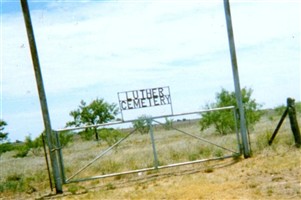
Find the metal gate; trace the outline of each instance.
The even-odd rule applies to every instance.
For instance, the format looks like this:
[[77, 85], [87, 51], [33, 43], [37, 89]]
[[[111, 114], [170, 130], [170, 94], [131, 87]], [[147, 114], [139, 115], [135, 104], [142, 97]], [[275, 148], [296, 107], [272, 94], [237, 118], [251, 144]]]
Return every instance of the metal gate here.
[[[218, 160], [240, 156], [242, 152], [242, 147], [238, 129], [236, 108], [233, 106], [226, 107], [213, 109], [179, 114], [156, 117], [151, 117], [147, 119], [147, 124], [149, 128], [148, 136], [151, 144], [152, 158], [152, 166], [143, 167], [138, 169], [131, 169], [124, 171], [106, 173], [102, 172], [102, 174], [93, 176], [85, 176], [80, 178], [76, 178], [81, 174], [82, 174], [97, 161], [104, 157], [105, 155], [112, 154], [113, 149], [115, 149], [123, 143], [131, 138], [137, 130], [135, 129], [130, 130], [125, 136], [120, 139], [114, 144], [99, 152], [94, 157], [87, 161], [75, 170], [66, 169], [70, 175], [66, 176], [65, 160], [63, 158], [63, 150], [60, 144], [59, 137], [60, 132], [65, 131], [74, 131], [82, 129], [91, 128], [105, 127], [127, 123], [133, 123], [135, 120], [110, 123], [102, 124], [91, 126], [80, 127], [55, 130], [58, 148], [58, 163], [59, 163], [61, 179], [63, 184], [110, 177], [143, 172], [187, 165], [209, 161]], [[157, 138], [155, 133], [158, 126], [161, 126], [165, 124], [160, 119], [164, 118], [166, 119], [170, 117], [180, 117], [190, 115], [199, 115], [205, 112], [215, 112], [224, 111], [226, 110], [233, 113], [233, 117], [235, 120], [236, 134], [229, 134], [231, 135], [226, 137], [229, 138], [233, 141], [230, 146], [226, 144], [227, 142], [222, 140], [219, 144], [197, 134], [188, 132], [183, 126], [177, 127], [177, 123], [170, 126], [173, 134], [177, 133], [185, 136], [189, 144], [185, 147], [190, 148], [193, 139], [198, 142], [196, 148], [200, 148], [206, 145], [208, 145], [218, 149], [217, 153], [206, 158], [202, 158], [198, 157], [197, 153], [191, 155], [188, 160], [178, 162], [168, 163], [164, 162], [160, 156], [162, 152], [166, 151], [168, 145], [174, 145], [176, 149], [180, 146], [171, 142], [163, 145], [164, 150], [158, 150], [157, 145], [160, 139]], [[126, 153], [121, 153], [123, 160], [127, 157]], [[102, 161], [99, 166], [105, 165], [107, 161]], [[135, 145], [129, 145], [124, 147], [125, 149]], [[167, 140], [161, 134], [162, 140]], [[80, 149], [79, 148], [78, 152], [85, 151]], [[214, 137], [224, 137], [215, 135]], [[177, 139], [178, 143], [182, 140]], [[68, 163], [70, 167], [73, 164]], [[108, 156], [115, 157], [110, 155]]]

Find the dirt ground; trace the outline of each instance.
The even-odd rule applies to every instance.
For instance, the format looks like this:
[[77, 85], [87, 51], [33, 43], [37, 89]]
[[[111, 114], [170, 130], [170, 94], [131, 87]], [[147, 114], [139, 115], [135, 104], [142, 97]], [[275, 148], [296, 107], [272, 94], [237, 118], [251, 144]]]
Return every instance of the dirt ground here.
[[198, 164], [187, 167], [181, 167], [176, 169], [160, 170], [155, 173], [134, 175], [108, 181], [93, 181], [88, 184], [80, 184], [81, 189], [77, 190], [75, 194], [72, 194], [71, 186], [67, 185], [65, 189], [69, 191], [61, 195], [43, 197], [41, 198], [60, 199], [157, 199], [301, 199], [301, 150], [294, 147], [281, 147], [279, 149], [271, 147], [263, 150], [261, 154], [252, 156], [251, 158], [235, 161], [231, 159], [203, 164]]

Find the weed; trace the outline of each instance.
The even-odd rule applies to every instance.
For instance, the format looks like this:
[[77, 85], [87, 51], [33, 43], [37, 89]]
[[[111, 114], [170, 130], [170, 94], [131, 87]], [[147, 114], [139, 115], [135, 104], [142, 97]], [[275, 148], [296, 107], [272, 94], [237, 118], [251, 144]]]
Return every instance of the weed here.
[[113, 190], [117, 188], [111, 183], [108, 183], [106, 186], [107, 191], [108, 190]]
[[31, 185], [27, 185], [26, 188], [25, 192], [28, 194], [31, 194], [37, 191], [37, 189]]
[[204, 171], [206, 173], [212, 173], [214, 171], [213, 167], [208, 166]]
[[210, 148], [207, 146], [201, 146], [199, 149], [199, 154], [200, 154], [205, 157], [209, 157], [210, 156], [212, 152]]
[[[255, 141], [256, 148], [259, 152], [260, 151], [269, 146], [269, 139], [270, 139], [272, 134], [271, 131], [268, 130], [262, 133], [257, 134]], [[277, 138], [275, 138], [274, 141], [274, 143], [277, 143], [278, 142]]]
[[69, 185], [67, 190], [69, 190], [67, 191], [73, 193], [71, 194], [76, 194], [77, 192], [80, 188], [75, 184], [70, 184], [72, 185]]
[[114, 172], [119, 171], [122, 166], [122, 163], [111, 159], [106, 159], [108, 160], [103, 160], [100, 165], [95, 166], [93, 171], [97, 172], [101, 171], [102, 174], [105, 174]]
[[137, 160], [134, 158], [132, 157], [127, 160], [128, 165], [129, 163], [130, 169], [131, 169], [135, 170], [140, 168], [137, 166]]
[[268, 196], [271, 196], [273, 194], [273, 190], [270, 186], [269, 188], [268, 186], [267, 191]]
[[181, 154], [175, 150], [173, 149], [172, 148], [169, 152], [170, 158], [174, 161], [179, 161], [181, 157]]
[[251, 188], [255, 188], [259, 185], [256, 183], [250, 183], [249, 186]]
[[241, 158], [241, 154], [239, 153], [235, 153], [231, 154], [233, 155], [233, 160], [235, 161], [239, 161]]
[[197, 160], [199, 156], [197, 153], [192, 153], [188, 155], [188, 160], [191, 161]]
[[25, 189], [24, 185], [24, 180], [22, 176], [23, 175], [17, 174], [12, 174], [7, 177], [5, 182], [4, 183], [0, 183], [0, 191], [2, 192], [6, 191], [17, 192], [23, 192]]
[[284, 177], [273, 177], [272, 180], [274, 182], [278, 182], [284, 179], [282, 178]]
[[125, 176], [123, 175], [118, 175], [117, 176], [116, 175], [114, 179], [116, 180], [119, 180], [123, 178]]
[[173, 125], [173, 119], [168, 119], [166, 116], [165, 118], [165, 124], [163, 124], [164, 129], [167, 130], [171, 130]]
[[12, 181], [20, 181], [22, 179], [22, 175], [18, 174], [11, 174], [13, 175], [9, 175], [6, 179], [7, 182]]
[[215, 157], [222, 157], [224, 154], [222, 150], [220, 149], [216, 149], [218, 150], [215, 150], [213, 154], [214, 154]]

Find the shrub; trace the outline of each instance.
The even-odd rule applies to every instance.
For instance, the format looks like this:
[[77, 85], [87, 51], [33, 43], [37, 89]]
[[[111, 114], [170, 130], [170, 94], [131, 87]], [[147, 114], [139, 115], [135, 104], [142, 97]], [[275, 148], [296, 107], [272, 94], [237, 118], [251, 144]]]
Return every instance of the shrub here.
[[165, 130], [170, 130], [172, 128], [173, 124], [173, 119], [169, 119], [166, 117], [165, 116], [165, 121], [164, 125], [163, 125]]
[[[201, 129], [202, 130], [206, 129], [213, 125], [218, 133], [223, 135], [227, 134], [231, 132], [235, 132], [235, 122], [232, 110], [224, 110], [220, 111], [208, 112], [202, 114], [202, 117], [200, 121]], [[249, 128], [252, 128], [256, 122], [260, 120], [262, 113], [259, 109], [262, 106], [256, 102], [256, 100], [251, 98], [253, 90], [251, 89], [243, 88], [241, 92], [242, 94], [242, 100], [244, 105], [246, 118]], [[205, 109], [209, 109], [230, 106], [236, 106], [237, 108], [236, 96], [235, 92], [230, 92], [222, 88], [221, 92], [216, 94], [216, 102], [209, 104], [205, 104]], [[239, 122], [238, 125], [239, 127]]]
[[94, 131], [90, 129], [86, 129], [86, 130], [79, 132], [79, 134], [81, 138], [82, 139], [87, 141], [92, 140], [94, 135]]
[[18, 153], [13, 156], [15, 157], [22, 157], [20, 158], [26, 157], [30, 150], [35, 155], [37, 155], [37, 150], [38, 152], [39, 148], [43, 146], [42, 138], [42, 134], [34, 140], [31, 139], [31, 136], [26, 136], [25, 139], [24, 143], [19, 145], [16, 148], [17, 152]]
[[150, 129], [150, 125], [149, 125], [148, 121], [150, 117], [150, 116], [143, 115], [139, 117], [138, 118], [137, 120], [133, 122], [133, 126], [136, 130], [142, 134], [146, 134], [148, 133]]
[[64, 147], [68, 145], [69, 143], [73, 141], [73, 134], [71, 132], [67, 131], [64, 131], [59, 133], [59, 138], [61, 146]]
[[281, 116], [284, 112], [286, 108], [286, 106], [284, 105], [280, 105], [282, 106], [276, 106], [278, 107], [274, 108], [275, 111], [277, 116]]
[[26, 144], [22, 144], [22, 145], [16, 147], [17, 152], [13, 157], [17, 158], [21, 158], [26, 157], [30, 150], [30, 149]]
[[104, 141], [110, 146], [111, 146], [121, 139], [122, 138], [124, 137], [124, 134], [121, 132], [117, 130], [113, 129], [108, 129], [104, 128], [102, 129], [101, 129], [99, 133], [100, 139]]
[[[255, 140], [256, 150], [260, 151], [268, 147], [269, 147], [269, 142], [268, 144], [270, 137], [271, 139], [272, 133], [270, 130], [266, 130], [265, 132], [262, 132], [258, 134], [257, 135]], [[275, 144], [279, 142], [278, 138], [275, 138], [274, 143]]]
[[[38, 155], [39, 150], [43, 147], [43, 136], [45, 138], [45, 134], [41, 134], [40, 136], [33, 140], [32, 141], [31, 136], [26, 136], [24, 143], [14, 148], [17, 150], [17, 154], [13, 156], [16, 157], [22, 157], [20, 158], [26, 157], [30, 150], [34, 155]], [[64, 131], [59, 133], [59, 138], [61, 146], [63, 147], [65, 146], [72, 141], [73, 137], [73, 135], [68, 131]], [[46, 140], [45, 141], [45, 143], [47, 143]]]
[[75, 195], [80, 188], [79, 187], [79, 186], [76, 185], [76, 184], [72, 184], [68, 186], [68, 192], [69, 192], [74, 195], [74, 193]]
[[0, 144], [0, 157], [1, 155], [1, 154], [5, 153], [5, 152], [14, 150], [14, 146], [10, 143], [2, 143], [4, 144]]
[[0, 144], [4, 141], [6, 141], [8, 136], [8, 135], [9, 134], [4, 132], [5, 126], [7, 126], [7, 124], [4, 120], [0, 119]]
[[12, 174], [7, 177], [4, 183], [0, 183], [0, 192], [8, 191], [15, 192], [23, 192], [25, 190], [25, 186], [24, 177], [22, 175], [18, 174]]

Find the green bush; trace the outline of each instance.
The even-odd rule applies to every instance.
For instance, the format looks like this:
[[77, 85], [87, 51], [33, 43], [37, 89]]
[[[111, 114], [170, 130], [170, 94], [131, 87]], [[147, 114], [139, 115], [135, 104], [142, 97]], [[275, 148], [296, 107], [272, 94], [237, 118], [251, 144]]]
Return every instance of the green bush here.
[[14, 150], [14, 148], [13, 144], [9, 143], [2, 143], [4, 144], [0, 144], [0, 157], [1, 155], [2, 154], [6, 152]]
[[[38, 153], [41, 149], [43, 146], [43, 136], [46, 144], [47, 145], [45, 134], [41, 134], [40, 136], [33, 140], [32, 141], [31, 136], [26, 136], [24, 143], [16, 146], [15, 149], [17, 150], [17, 154], [14, 155], [14, 157], [20, 157], [22, 158], [27, 156], [30, 151], [35, 155], [38, 155]], [[59, 133], [58, 133], [61, 146], [62, 147], [64, 147], [72, 141], [73, 137], [73, 135], [68, 131], [64, 131]], [[55, 143], [55, 141], [52, 142]]]
[[0, 144], [5, 141], [7, 141], [8, 135], [9, 134], [4, 132], [5, 126], [7, 126], [7, 124], [4, 120], [0, 119]]
[[61, 147], [65, 147], [66, 146], [73, 141], [73, 134], [69, 131], [64, 131], [59, 133], [59, 138], [61, 146]]
[[148, 121], [150, 117], [145, 115], [143, 115], [139, 117], [138, 118], [137, 120], [133, 122], [133, 126], [136, 130], [142, 134], [146, 134], [148, 133], [150, 129], [150, 125], [149, 125]]
[[0, 183], [0, 192], [8, 191], [15, 192], [23, 192], [25, 189], [25, 184], [23, 176], [19, 174], [12, 174], [7, 177], [4, 183]]
[[[235, 121], [234, 116], [232, 110], [222, 110], [220, 111], [216, 111], [203, 113], [200, 122], [201, 130], [208, 129], [212, 124], [218, 133], [224, 135], [235, 131]], [[263, 113], [260, 111], [261, 105], [256, 102], [256, 100], [251, 98], [253, 90], [251, 89], [244, 88], [241, 90], [242, 96], [242, 101], [244, 105], [245, 111], [246, 120], [249, 128], [253, 127], [255, 123], [259, 121]], [[216, 102], [208, 104], [206, 104], [204, 108], [206, 109], [221, 108], [219, 107], [233, 106], [237, 107], [236, 96], [235, 92], [230, 92], [222, 88], [221, 92], [216, 94]], [[239, 127], [239, 122], [238, 125]]]
[[274, 112], [275, 111], [277, 116], [279, 116], [283, 115], [284, 111], [285, 111], [286, 107], [285, 105], [280, 105], [282, 106], [276, 106], [278, 107], [274, 108]]
[[111, 146], [117, 142], [118, 141], [125, 136], [124, 133], [121, 132], [117, 130], [113, 129], [108, 129], [104, 128], [99, 131], [99, 135], [100, 139], [104, 141], [110, 146]]
[[88, 141], [92, 140], [94, 135], [94, 131], [91, 129], [86, 129], [86, 130], [79, 132], [79, 134], [82, 140]]
[[26, 157], [30, 150], [32, 151], [34, 155], [37, 155], [37, 152], [38, 148], [42, 147], [43, 143], [42, 142], [42, 135], [39, 137], [38, 137], [34, 140], [31, 139], [31, 136], [26, 136], [25, 139], [24, 143], [19, 145], [15, 148], [17, 150], [17, 154], [14, 155], [15, 158], [19, 157], [21, 158]]
[[[268, 147], [269, 147], [269, 142], [268, 144], [270, 137], [271, 139], [272, 133], [270, 130], [266, 130], [265, 132], [260, 132], [262, 133], [257, 134], [255, 141], [255, 151], [260, 151]], [[278, 143], [279, 139], [277, 138], [275, 138], [273, 143], [276, 144]]]
[[165, 116], [165, 121], [164, 125], [163, 125], [165, 130], [170, 130], [172, 128], [173, 124], [173, 119], [169, 119], [166, 117]]
[[68, 192], [72, 192], [70, 193], [73, 194], [73, 195], [77, 193], [76, 192], [81, 188], [75, 184], [70, 184], [68, 187]]
[[17, 153], [12, 157], [18, 158], [22, 158], [27, 156], [30, 150], [30, 148], [25, 144], [23, 144], [16, 147]]

